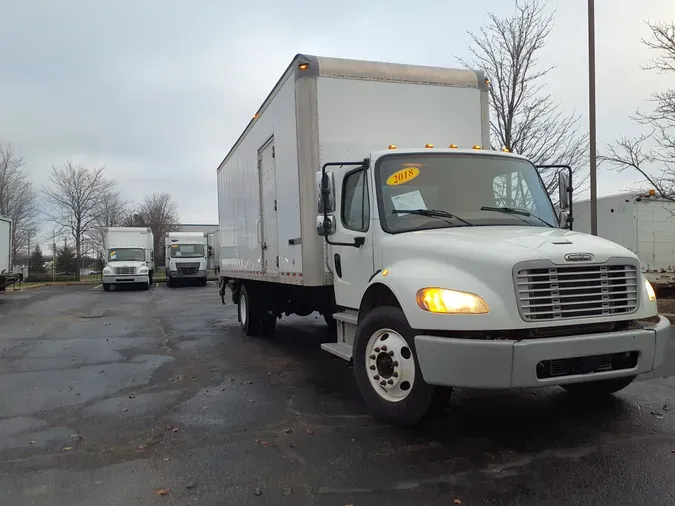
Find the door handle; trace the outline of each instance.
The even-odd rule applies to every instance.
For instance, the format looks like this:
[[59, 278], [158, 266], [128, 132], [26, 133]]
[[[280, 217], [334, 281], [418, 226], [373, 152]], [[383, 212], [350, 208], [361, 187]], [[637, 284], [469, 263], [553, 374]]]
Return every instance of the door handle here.
[[266, 242], [263, 242], [262, 245], [262, 249], [265, 250], [267, 249], [267, 246]]

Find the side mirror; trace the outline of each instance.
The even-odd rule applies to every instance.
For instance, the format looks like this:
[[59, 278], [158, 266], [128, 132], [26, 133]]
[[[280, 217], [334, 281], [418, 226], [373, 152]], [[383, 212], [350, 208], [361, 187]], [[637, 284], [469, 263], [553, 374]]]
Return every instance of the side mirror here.
[[317, 234], [320, 236], [328, 236], [333, 235], [336, 231], [336, 224], [335, 217], [332, 215], [325, 217], [322, 214], [317, 217]]
[[569, 229], [570, 223], [570, 217], [566, 211], [561, 210], [559, 214], [559, 227], [563, 229]]
[[335, 212], [335, 183], [333, 171], [326, 171], [325, 177], [322, 177], [322, 171], [317, 171], [316, 176], [317, 212], [320, 214]]
[[569, 176], [566, 172], [560, 171], [558, 174], [558, 181], [559, 203], [559, 207], [561, 211], [566, 211], [570, 209], [571, 196]]

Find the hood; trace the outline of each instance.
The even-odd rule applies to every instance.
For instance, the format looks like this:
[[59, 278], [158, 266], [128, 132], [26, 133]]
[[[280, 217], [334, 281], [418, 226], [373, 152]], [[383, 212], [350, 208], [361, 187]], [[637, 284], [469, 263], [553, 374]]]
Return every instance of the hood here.
[[636, 255], [624, 247], [600, 237], [562, 229], [530, 226], [487, 226], [483, 227], [468, 227], [425, 230], [389, 235], [382, 242], [383, 266], [402, 258], [409, 258], [411, 254], [429, 257], [439, 255], [445, 258], [450, 257], [478, 263], [485, 263], [512, 266], [522, 261], [547, 259], [557, 264], [566, 264], [570, 262], [564, 257], [569, 254], [588, 253], [593, 254], [592, 263], [602, 263], [613, 257], [623, 257], [637, 260]]
[[106, 265], [112, 268], [121, 267], [135, 267], [137, 268], [142, 266], [147, 265], [145, 261], [109, 261]]

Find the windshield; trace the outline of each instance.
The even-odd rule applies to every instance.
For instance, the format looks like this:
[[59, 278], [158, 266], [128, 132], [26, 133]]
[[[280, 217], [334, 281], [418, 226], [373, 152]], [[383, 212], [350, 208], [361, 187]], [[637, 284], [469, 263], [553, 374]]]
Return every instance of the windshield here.
[[109, 262], [120, 261], [130, 261], [145, 262], [145, 250], [141, 248], [117, 248], [109, 250], [108, 259]]
[[205, 256], [205, 250], [203, 244], [171, 244], [170, 249], [170, 254], [171, 258], [201, 258]]
[[[470, 154], [424, 154], [406, 155], [386, 155], [378, 161], [375, 172], [380, 220], [385, 232], [394, 233], [433, 228], [502, 225], [547, 226], [558, 223], [552, 205], [535, 167], [526, 160], [513, 157]], [[516, 213], [503, 212], [505, 207], [524, 211]], [[450, 213], [454, 218], [437, 216]], [[414, 213], [400, 212], [414, 209]]]

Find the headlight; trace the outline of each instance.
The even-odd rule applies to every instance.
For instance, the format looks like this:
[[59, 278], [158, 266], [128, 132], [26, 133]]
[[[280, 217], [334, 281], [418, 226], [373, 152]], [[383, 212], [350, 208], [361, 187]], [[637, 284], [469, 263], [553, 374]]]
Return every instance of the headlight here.
[[170, 263], [169, 266], [169, 270], [172, 271], [176, 271], [176, 264], [174, 263]]
[[103, 268], [103, 274], [112, 274], [112, 268], [111, 268], [107, 266]]
[[139, 269], [139, 274], [144, 274], [148, 272], [148, 268], [144, 266], [141, 266]]
[[655, 302], [656, 300], [656, 296], [655, 291], [648, 279], [645, 279], [645, 288], [647, 292], [649, 301], [651, 302]]
[[485, 301], [477, 295], [471, 293], [446, 289], [430, 287], [419, 290], [416, 297], [418, 305], [423, 310], [434, 313], [457, 314], [484, 314], [490, 311]]

